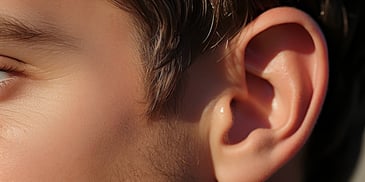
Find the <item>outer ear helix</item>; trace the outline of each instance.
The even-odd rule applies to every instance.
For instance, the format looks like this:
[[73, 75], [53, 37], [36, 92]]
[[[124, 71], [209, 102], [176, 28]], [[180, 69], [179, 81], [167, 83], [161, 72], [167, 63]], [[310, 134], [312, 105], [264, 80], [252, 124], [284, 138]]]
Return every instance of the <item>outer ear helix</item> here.
[[[240, 78], [243, 85], [238, 86], [242, 91], [217, 99], [217, 104], [212, 116], [210, 135], [210, 144], [215, 172], [218, 180], [227, 181], [263, 181], [294, 156], [297, 151], [301, 148], [309, 135], [318, 115], [325, 95], [328, 71], [326, 46], [323, 36], [314, 21], [307, 14], [293, 8], [276, 8], [266, 11], [243, 29], [241, 33], [236, 37], [234, 42], [238, 44], [233, 52], [238, 56], [230, 56], [230, 58], [239, 58], [243, 60], [230, 60], [241, 65], [237, 65], [245, 68]], [[249, 134], [231, 145], [227, 140], [227, 134], [234, 127], [234, 122], [242, 122], [245, 126], [252, 123], [256, 123], [247, 130]], [[273, 99], [265, 100], [255, 93], [263, 89], [266, 83], [273, 92]], [[244, 112], [251, 117], [236, 118], [234, 113], [236, 108], [231, 108], [231, 102], [237, 100], [242, 106], [239, 112]], [[246, 55], [248, 49], [255, 51], [258, 56]], [[251, 108], [259, 113], [258, 115], [250, 111], [244, 108]], [[247, 93], [243, 99], [236, 99]], [[270, 124], [262, 126], [263, 121]], [[267, 110], [262, 108], [271, 107]]]

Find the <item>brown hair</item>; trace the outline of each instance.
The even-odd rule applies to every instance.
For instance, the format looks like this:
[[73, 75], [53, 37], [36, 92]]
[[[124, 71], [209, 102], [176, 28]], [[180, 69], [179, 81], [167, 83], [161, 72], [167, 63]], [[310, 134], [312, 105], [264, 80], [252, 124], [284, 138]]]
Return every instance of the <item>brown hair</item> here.
[[179, 94], [182, 90], [183, 75], [186, 70], [192, 63], [197, 55], [213, 49], [221, 42], [229, 39], [235, 35], [239, 29], [258, 15], [263, 11], [278, 4], [274, 0], [259, 1], [261, 2], [246, 0], [144, 0], [112, 0], [114, 4], [130, 13], [135, 20], [135, 25], [139, 34], [140, 47], [142, 58], [145, 62], [145, 78], [147, 98], [149, 106], [147, 113], [150, 116], [155, 116], [160, 117], [165, 114], [175, 112], [176, 108], [178, 104]]

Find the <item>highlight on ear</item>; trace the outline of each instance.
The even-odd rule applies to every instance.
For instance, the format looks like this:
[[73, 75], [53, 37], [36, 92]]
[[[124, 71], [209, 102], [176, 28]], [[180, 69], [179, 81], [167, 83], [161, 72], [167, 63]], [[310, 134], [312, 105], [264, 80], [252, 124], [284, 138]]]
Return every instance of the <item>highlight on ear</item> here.
[[261, 181], [266, 179], [280, 167], [293, 157], [301, 148], [310, 134], [321, 108], [326, 92], [328, 69], [326, 43], [319, 28], [311, 18], [303, 12], [293, 8], [275, 8], [265, 12], [244, 28], [230, 46], [234, 49], [225, 61], [230, 62], [224, 69], [231, 73], [230, 69], [243, 69], [235, 72], [235, 79], [227, 78], [228, 82], [232, 80], [239, 80], [239, 84], [233, 83], [226, 87], [226, 91], [220, 95], [211, 116], [210, 133], [210, 144], [216, 176], [219, 181]]

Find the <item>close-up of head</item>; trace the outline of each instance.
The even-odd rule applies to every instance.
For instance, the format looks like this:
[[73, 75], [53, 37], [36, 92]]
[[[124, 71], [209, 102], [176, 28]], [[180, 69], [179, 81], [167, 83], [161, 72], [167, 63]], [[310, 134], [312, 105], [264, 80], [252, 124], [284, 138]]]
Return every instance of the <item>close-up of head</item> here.
[[[360, 144], [355, 142], [351, 151], [343, 155], [336, 153], [349, 138], [345, 138], [356, 122], [356, 139], [360, 141], [363, 125], [353, 118], [355, 105], [348, 99], [359, 100], [349, 93], [362, 93], [360, 87], [351, 86], [363, 80], [360, 68], [350, 74], [344, 65], [354, 65], [356, 61], [340, 64], [347, 55], [360, 55], [350, 51], [352, 40], [357, 40], [354, 27], [358, 24], [358, 9], [350, 9], [343, 1], [277, 0], [27, 0], [0, 0], [0, 181], [21, 182], [76, 181], [81, 182], [126, 181], [211, 181], [236, 182], [277, 181], [312, 181], [316, 179], [332, 179], [326, 175], [337, 174], [344, 178], [332, 177], [343, 182], [351, 175], [356, 163]], [[354, 156], [340, 168], [331, 168], [332, 157], [342, 158], [344, 162], [347, 156]]]

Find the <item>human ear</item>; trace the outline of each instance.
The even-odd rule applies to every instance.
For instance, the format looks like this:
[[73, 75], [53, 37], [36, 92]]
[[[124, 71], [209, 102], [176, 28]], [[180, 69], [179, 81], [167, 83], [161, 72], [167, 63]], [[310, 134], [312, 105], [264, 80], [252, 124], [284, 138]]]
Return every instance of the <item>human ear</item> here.
[[328, 75], [327, 51], [325, 41], [320, 30], [316, 24], [308, 15], [301, 11], [293, 8], [283, 7], [268, 10], [262, 14], [242, 29], [240, 33], [228, 44], [229, 55], [224, 59], [227, 79], [230, 83], [218, 97], [209, 111], [203, 114], [209, 124], [209, 142], [215, 174], [218, 181], [262, 181], [266, 179], [295, 155], [303, 145], [310, 134], [315, 123], [325, 97]]

